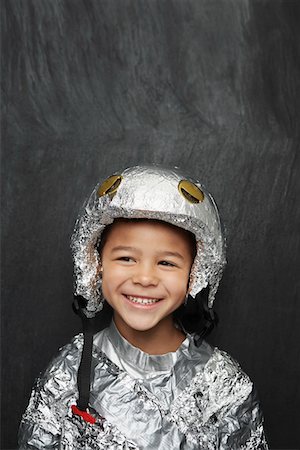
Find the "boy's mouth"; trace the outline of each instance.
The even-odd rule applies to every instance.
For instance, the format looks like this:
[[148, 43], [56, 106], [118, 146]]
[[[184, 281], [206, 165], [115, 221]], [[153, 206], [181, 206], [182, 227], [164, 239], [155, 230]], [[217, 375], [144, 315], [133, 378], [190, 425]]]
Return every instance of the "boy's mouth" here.
[[151, 305], [156, 303], [160, 301], [161, 299], [154, 298], [140, 297], [128, 295], [125, 294], [125, 296], [130, 302], [142, 305]]

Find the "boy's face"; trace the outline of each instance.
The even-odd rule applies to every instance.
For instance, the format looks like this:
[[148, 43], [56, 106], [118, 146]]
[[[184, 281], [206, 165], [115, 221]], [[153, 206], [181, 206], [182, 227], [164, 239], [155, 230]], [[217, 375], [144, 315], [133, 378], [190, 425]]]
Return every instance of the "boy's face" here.
[[125, 327], [130, 330], [143, 331], [152, 329], [164, 319], [163, 323], [169, 323], [172, 319], [172, 313], [183, 303], [188, 289], [189, 275], [192, 263], [192, 244], [186, 233], [179, 228], [160, 222], [146, 220], [139, 222], [115, 222], [108, 234], [101, 256], [103, 273], [102, 278], [102, 288], [104, 297], [114, 310], [114, 319], [119, 330]]

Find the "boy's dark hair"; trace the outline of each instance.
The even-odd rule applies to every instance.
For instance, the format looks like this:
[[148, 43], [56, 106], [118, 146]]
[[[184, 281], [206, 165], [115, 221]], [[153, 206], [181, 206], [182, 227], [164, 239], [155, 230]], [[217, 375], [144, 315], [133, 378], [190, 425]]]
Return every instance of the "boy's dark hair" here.
[[186, 332], [196, 335], [196, 339], [200, 341], [205, 337], [209, 335], [213, 329], [218, 323], [218, 317], [216, 313], [212, 308], [208, 308], [208, 299], [209, 287], [207, 287], [198, 293], [195, 299], [190, 296], [189, 295], [186, 304], [182, 304], [173, 314], [174, 319], [181, 327]]
[[103, 249], [107, 240], [109, 234], [111, 230], [115, 223], [130, 223], [149, 222], [166, 224], [173, 228], [180, 230], [187, 238], [190, 247], [192, 259], [193, 262], [197, 252], [197, 247], [195, 235], [189, 231], [164, 221], [162, 221], [155, 219], [148, 219], [142, 218], [144, 219], [135, 218], [131, 219], [127, 218], [117, 218], [110, 225], [106, 226], [99, 238], [100, 241], [97, 249], [101, 258]]
[[[200, 340], [211, 333], [211, 332], [218, 322], [218, 318], [216, 313], [212, 309], [208, 308], [208, 294], [209, 288], [207, 287], [200, 292], [194, 300], [191, 296], [188, 296], [187, 302], [179, 307], [173, 314], [175, 322], [186, 332], [197, 335]], [[113, 314], [113, 308], [106, 302], [104, 302], [102, 311], [96, 316], [97, 329], [100, 330], [106, 328], [110, 324]], [[151, 220], [155, 222], [161, 222], [157, 220], [147, 219], [131, 219], [119, 218], [105, 228], [100, 238], [100, 242], [97, 248], [101, 259], [101, 255], [111, 229], [114, 223], [119, 221], [126, 222], [138, 222]], [[197, 251], [196, 239], [193, 233], [187, 230], [180, 228], [186, 235], [191, 246], [192, 260], [195, 258]], [[169, 224], [172, 228], [176, 225]]]

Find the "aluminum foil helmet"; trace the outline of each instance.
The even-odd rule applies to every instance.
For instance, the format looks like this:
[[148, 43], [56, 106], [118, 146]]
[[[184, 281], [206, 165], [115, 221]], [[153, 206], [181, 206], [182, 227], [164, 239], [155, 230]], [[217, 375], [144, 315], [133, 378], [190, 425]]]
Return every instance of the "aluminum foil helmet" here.
[[115, 174], [96, 186], [85, 206], [83, 215], [77, 220], [71, 243], [74, 261], [75, 283], [75, 294], [84, 297], [87, 301], [84, 311], [87, 317], [92, 317], [102, 309], [104, 300], [101, 289], [100, 264], [100, 257], [97, 249], [101, 239], [101, 234], [106, 226], [112, 223], [116, 218], [139, 219], [154, 219], [164, 221], [192, 232], [196, 236], [197, 252], [191, 269], [189, 289], [189, 294], [193, 297], [204, 288], [209, 285], [208, 307], [212, 307], [226, 261], [225, 256], [225, 243], [217, 207], [212, 196], [199, 182], [180, 174], [177, 170], [169, 170], [154, 166], [135, 166]]

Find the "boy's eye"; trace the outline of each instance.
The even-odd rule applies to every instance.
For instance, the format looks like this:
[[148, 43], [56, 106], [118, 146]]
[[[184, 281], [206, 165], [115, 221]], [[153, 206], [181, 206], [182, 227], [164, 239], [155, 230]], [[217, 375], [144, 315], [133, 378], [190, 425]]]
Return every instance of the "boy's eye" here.
[[164, 266], [175, 267], [177, 266], [173, 263], [172, 262], [163, 260], [164, 261], [160, 261], [159, 264]]
[[119, 261], [124, 261], [129, 262], [133, 261], [133, 258], [128, 256], [124, 256], [117, 258]]

